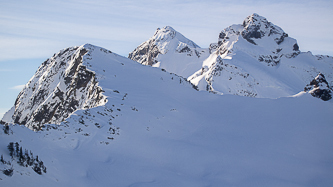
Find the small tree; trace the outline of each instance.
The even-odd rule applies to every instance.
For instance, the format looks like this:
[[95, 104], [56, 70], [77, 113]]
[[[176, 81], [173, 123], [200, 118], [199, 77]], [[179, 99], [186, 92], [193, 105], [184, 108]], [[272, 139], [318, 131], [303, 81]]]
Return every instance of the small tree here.
[[17, 156], [19, 159], [18, 163], [22, 166], [24, 166], [24, 163], [26, 159], [25, 158], [23, 154], [22, 146], [21, 148], [20, 146], [19, 154]]
[[10, 130], [8, 125], [6, 125], [3, 130], [4, 130], [5, 135], [6, 134], [9, 134], [9, 130]]
[[3, 155], [1, 155], [0, 162], [4, 164], [6, 164], [6, 163], [3, 158]]
[[12, 142], [11, 141], [7, 147], [9, 151], [9, 155], [13, 158], [14, 154], [14, 143]]
[[16, 156], [19, 156], [19, 143], [17, 141], [15, 144], [15, 148]]
[[42, 173], [41, 168], [37, 165], [39, 164], [35, 163], [33, 169], [37, 174], [42, 175]]

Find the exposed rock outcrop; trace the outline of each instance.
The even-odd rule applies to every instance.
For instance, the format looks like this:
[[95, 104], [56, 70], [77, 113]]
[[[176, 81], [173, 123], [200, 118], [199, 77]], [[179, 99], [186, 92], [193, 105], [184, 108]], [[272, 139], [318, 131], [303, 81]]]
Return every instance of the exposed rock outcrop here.
[[332, 97], [333, 89], [330, 87], [323, 74], [320, 73], [310, 82], [311, 83], [305, 86], [304, 91], [309, 93], [314, 97], [320, 98], [321, 99], [325, 101], [332, 99]]

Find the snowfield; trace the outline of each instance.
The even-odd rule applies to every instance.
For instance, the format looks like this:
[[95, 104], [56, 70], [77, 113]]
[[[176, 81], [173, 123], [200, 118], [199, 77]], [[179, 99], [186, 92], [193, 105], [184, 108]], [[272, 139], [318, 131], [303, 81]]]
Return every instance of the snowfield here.
[[[13, 169], [12, 177], [0, 172], [0, 186], [126, 186], [130, 187], [149, 186], [260, 186], [331, 186], [333, 182], [333, 107], [332, 100], [326, 102], [314, 97], [300, 89], [297, 95], [274, 99], [245, 97], [234, 95], [222, 95], [196, 90], [194, 86], [183, 78], [155, 67], [145, 66], [99, 47], [87, 44], [77, 48], [89, 51], [82, 57], [82, 65], [95, 74], [98, 84], [107, 100], [104, 104], [89, 109], [79, 108], [59, 125], [47, 124], [39, 131], [33, 131], [22, 125], [9, 125], [9, 129], [0, 131], [0, 152], [6, 162], [10, 160], [11, 164], [0, 163], [0, 170]], [[22, 148], [30, 151], [41, 160], [46, 168], [46, 172], [39, 175], [31, 167], [20, 166], [16, 157], [11, 157], [7, 147], [10, 142], [18, 142]]]

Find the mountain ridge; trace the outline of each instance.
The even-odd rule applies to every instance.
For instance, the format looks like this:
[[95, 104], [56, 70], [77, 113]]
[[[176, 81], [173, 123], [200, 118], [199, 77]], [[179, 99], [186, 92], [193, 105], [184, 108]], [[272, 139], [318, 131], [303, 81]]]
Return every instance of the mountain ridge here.
[[[155, 54], [154, 59], [160, 63], [163, 69], [180, 75], [186, 78], [201, 90], [209, 91], [220, 94], [230, 94], [253, 97], [274, 98], [290, 96], [297, 94], [307, 84], [320, 73], [325, 75], [330, 85], [333, 85], [333, 60], [328, 60], [332, 58], [325, 58], [326, 63], [318, 57], [300, 51], [296, 40], [290, 37], [278, 26], [270, 22], [265, 18], [255, 13], [245, 18], [242, 24], [234, 25], [228, 27], [219, 33], [217, 43], [211, 43], [209, 48], [202, 50], [206, 51], [205, 55], [194, 60], [185, 57], [180, 60], [176, 58], [176, 47], [167, 49], [175, 52], [173, 58], [159, 53]], [[142, 58], [134, 53], [140, 51], [140, 47], [137, 47], [128, 57], [141, 63]], [[174, 62], [182, 61], [183, 64], [191, 64], [193, 68], [186, 73], [182, 73], [183, 67]], [[142, 54], [149, 53], [149, 50], [145, 51], [141, 51]]]
[[[44, 124], [59, 124], [64, 121], [73, 114], [76, 110], [93, 108], [99, 106], [104, 106], [108, 101], [108, 96], [104, 96], [105, 90], [100, 86], [100, 81], [104, 81], [106, 69], [97, 61], [92, 59], [92, 55], [96, 59], [103, 58], [102, 63], [108, 63], [104, 58], [112, 62], [121, 64], [122, 66], [126, 63], [131, 63], [136, 65], [137, 63], [125, 57], [123, 57], [103, 48], [87, 44], [77, 47], [70, 47], [63, 50], [44, 62], [42, 64], [18, 96], [13, 108], [3, 116], [3, 122], [12, 123], [24, 125], [31, 129], [40, 130]], [[192, 88], [197, 88], [185, 79], [174, 74], [170, 74], [171, 78], [179, 81], [180, 84], [187, 84]], [[114, 90], [116, 93], [120, 91]], [[93, 68], [96, 66], [100, 68]]]
[[[158, 62], [153, 67], [142, 64], [103, 48], [87, 44], [62, 50], [43, 63], [18, 97], [15, 105], [0, 122], [1, 126], [0, 131], [0, 179], [3, 186], [148, 186], [311, 186], [328, 186], [333, 183], [332, 142], [333, 100], [324, 101], [320, 99], [330, 90], [331, 74], [318, 74], [319, 70], [331, 71], [333, 57], [319, 56], [301, 52], [294, 57], [288, 58], [284, 55], [276, 65], [258, 60], [258, 54], [254, 53], [263, 42], [256, 34], [250, 38], [256, 45], [244, 39], [242, 35], [234, 33], [224, 36], [225, 42], [215, 49], [202, 49], [188, 43], [181, 42], [177, 36], [166, 33], [169, 38], [162, 40], [161, 46], [173, 45], [166, 53], [156, 58]], [[187, 79], [170, 71], [168, 60], [184, 60], [180, 66], [195, 63], [190, 70], [199, 68], [195, 75], [199, 84], [195, 85]], [[293, 40], [286, 37], [280, 45], [288, 45], [283, 54], [293, 53]], [[213, 94], [222, 89], [233, 88], [236, 94]], [[234, 46], [221, 55], [218, 51], [222, 46], [227, 47]], [[278, 45], [272, 34], [270, 39], [273, 49]], [[202, 51], [202, 56], [192, 55], [196, 50]], [[218, 85], [219, 78], [230, 79]], [[266, 94], [272, 98], [261, 98]], [[37, 114], [43, 114], [40, 121]], [[248, 80], [253, 81], [252, 89]], [[249, 52], [243, 49], [254, 49]], [[149, 42], [143, 46], [150, 46]]]

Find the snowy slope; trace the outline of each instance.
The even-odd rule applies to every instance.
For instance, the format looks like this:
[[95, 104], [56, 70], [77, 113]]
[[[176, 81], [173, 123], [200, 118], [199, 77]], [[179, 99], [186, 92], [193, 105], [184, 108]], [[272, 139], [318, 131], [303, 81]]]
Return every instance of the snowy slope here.
[[148, 40], [144, 42], [139, 46], [135, 50], [129, 54], [128, 58], [137, 61], [142, 64], [161, 68], [181, 76], [186, 77], [190, 76], [195, 71], [200, 68], [203, 60], [208, 57], [209, 53], [208, 49], [201, 48], [196, 44], [192, 41], [183, 36], [182, 34], [176, 31], [170, 26], [167, 26], [162, 29], [158, 28], [154, 35]]
[[[94, 73], [95, 79], [108, 102], [89, 108], [79, 108], [59, 125], [45, 125], [41, 131], [35, 132], [23, 126], [11, 125], [9, 130], [0, 132], [0, 151], [5, 161], [10, 161], [11, 165], [0, 163], [0, 170], [13, 169], [13, 176], [8, 176], [0, 172], [1, 185], [6, 186], [155, 186], [329, 186], [333, 183], [332, 145], [333, 139], [332, 115], [333, 111], [332, 100], [325, 102], [312, 96], [308, 93], [303, 92], [293, 97], [274, 99], [251, 98], [232, 95], [220, 95], [196, 91], [191, 84], [179, 76], [147, 66], [143, 66], [129, 59], [92, 45], [84, 45], [76, 49], [86, 49], [81, 65], [87, 67], [87, 71]], [[30, 167], [22, 167], [17, 162], [17, 158], [11, 158], [6, 147], [10, 142], [18, 142], [23, 149], [29, 150], [42, 161], [46, 169], [46, 173], [38, 174]]]

